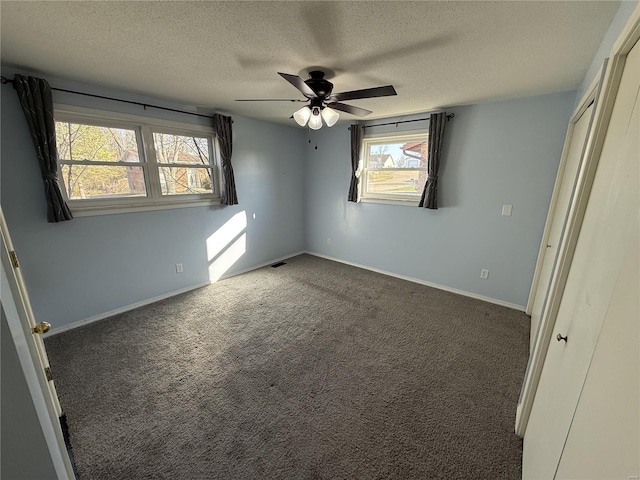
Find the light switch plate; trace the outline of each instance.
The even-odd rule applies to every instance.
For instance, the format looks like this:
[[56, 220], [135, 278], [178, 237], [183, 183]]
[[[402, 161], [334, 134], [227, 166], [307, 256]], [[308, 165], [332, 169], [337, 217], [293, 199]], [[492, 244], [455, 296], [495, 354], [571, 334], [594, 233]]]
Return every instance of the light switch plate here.
[[512, 212], [512, 205], [508, 205], [504, 204], [502, 208], [502, 216], [511, 216]]

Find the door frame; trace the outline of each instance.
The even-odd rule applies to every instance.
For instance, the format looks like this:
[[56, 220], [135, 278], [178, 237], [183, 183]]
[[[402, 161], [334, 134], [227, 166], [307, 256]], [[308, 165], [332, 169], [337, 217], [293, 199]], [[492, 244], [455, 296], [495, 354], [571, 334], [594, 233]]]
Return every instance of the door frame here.
[[541, 316], [538, 337], [530, 356], [518, 404], [516, 415], [515, 431], [518, 436], [524, 436], [549, 345], [555, 326], [555, 322], [561, 303], [592, 186], [607, 132], [611, 116], [625, 64], [627, 55], [640, 38], [640, 3], [632, 13], [613, 46], [608, 60], [603, 68], [602, 77], [595, 100], [592, 124], [586, 142], [577, 181], [570, 205], [552, 275], [547, 298]]
[[[75, 476], [64, 439], [58, 414], [58, 409], [49, 389], [39, 354], [30, 338], [32, 334], [28, 316], [29, 306], [24, 303], [20, 288], [20, 279], [16, 275], [9, 253], [10, 239], [5, 237], [8, 233], [0, 206], [0, 221], [2, 225], [1, 249], [1, 277], [0, 282], [1, 301], [6, 317], [9, 329], [38, 419], [58, 480], [74, 480]], [[35, 454], [40, 455], [41, 451]]]
[[[570, 119], [565, 137], [563, 148], [548, 212], [542, 237], [527, 305], [525, 311], [526, 315], [531, 315], [536, 295], [539, 287], [539, 283], [547, 245], [560, 192], [560, 187], [565, 172], [569, 151], [572, 143], [576, 125], [592, 102], [596, 101], [598, 88], [602, 79], [602, 69], [600, 74], [594, 77], [590, 86], [579, 102]], [[576, 175], [576, 177], [579, 173], [584, 155], [582, 155]], [[586, 144], [592, 121], [591, 119], [587, 132], [587, 137], [584, 139]]]
[[[26, 328], [25, 331], [31, 338], [35, 354], [34, 359], [37, 365], [41, 364], [42, 368], [50, 372], [50, 367], [42, 335], [31, 335], [31, 329], [36, 326], [37, 321], [32, 309], [28, 293], [17, 257], [3, 212], [0, 206], [0, 227], [2, 231], [2, 240], [6, 250], [3, 255], [10, 255], [13, 251], [13, 258], [9, 258], [10, 262], [5, 267], [10, 269], [6, 272], [9, 276], [14, 287], [13, 294], [17, 305], [21, 307], [20, 312], [23, 316], [22, 320]], [[53, 380], [49, 377], [45, 383], [46, 387], [46, 392], [49, 396], [57, 417], [61, 417], [63, 413], [55, 387]], [[11, 264], [15, 261], [15, 266]]]

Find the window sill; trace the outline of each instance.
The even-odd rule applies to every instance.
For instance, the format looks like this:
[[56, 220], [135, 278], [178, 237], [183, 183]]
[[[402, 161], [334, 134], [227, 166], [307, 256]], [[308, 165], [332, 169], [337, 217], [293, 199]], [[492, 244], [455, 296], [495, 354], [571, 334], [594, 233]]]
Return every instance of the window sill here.
[[412, 200], [406, 199], [389, 199], [375, 198], [363, 197], [358, 201], [362, 203], [384, 204], [416, 207], [419, 203], [419, 199], [415, 200], [411, 199]]
[[141, 212], [148, 211], [165, 210], [192, 207], [201, 206], [218, 206], [222, 205], [219, 197], [204, 199], [191, 199], [176, 201], [156, 201], [140, 203], [116, 203], [109, 205], [89, 205], [78, 203], [72, 201], [68, 202], [69, 207], [74, 217], [80, 217]]

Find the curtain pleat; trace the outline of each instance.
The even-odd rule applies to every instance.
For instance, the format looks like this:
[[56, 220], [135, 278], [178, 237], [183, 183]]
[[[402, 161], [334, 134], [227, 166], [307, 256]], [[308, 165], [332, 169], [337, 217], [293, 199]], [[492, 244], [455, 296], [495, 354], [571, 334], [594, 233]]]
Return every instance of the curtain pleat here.
[[226, 205], [234, 205], [238, 204], [234, 173], [231, 161], [232, 153], [232, 121], [231, 117], [225, 116], [218, 114], [214, 114], [213, 119], [213, 125], [217, 137], [220, 150], [223, 186], [221, 194], [221, 202]]
[[67, 221], [73, 218], [72, 214], [64, 199], [59, 186], [58, 173], [58, 160], [51, 88], [46, 80], [33, 77], [24, 77], [20, 75], [14, 75], [14, 86], [18, 94], [20, 103], [28, 126], [35, 149], [43, 180], [47, 207], [47, 221], [53, 223]]
[[352, 124], [350, 128], [351, 136], [351, 177], [348, 197], [348, 201], [353, 202], [358, 202], [358, 179], [356, 175], [359, 163], [361, 146], [364, 134], [364, 126], [357, 124]]
[[427, 180], [419, 203], [419, 207], [431, 209], [437, 209], [437, 198], [438, 176], [443, 144], [443, 140], [446, 120], [446, 112], [430, 114], [429, 127], [428, 148], [427, 171]]

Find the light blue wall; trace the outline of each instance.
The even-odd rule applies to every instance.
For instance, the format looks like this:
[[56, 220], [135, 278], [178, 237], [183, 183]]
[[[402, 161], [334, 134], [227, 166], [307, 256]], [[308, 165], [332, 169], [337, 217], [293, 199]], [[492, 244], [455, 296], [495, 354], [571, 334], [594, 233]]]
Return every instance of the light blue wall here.
[[599, 76], [605, 59], [609, 57], [611, 50], [621, 31], [629, 19], [633, 11], [637, 6], [639, 2], [635, 1], [622, 1], [619, 8], [614, 17], [598, 48], [590, 66], [578, 90], [576, 98], [576, 106], [595, 78]]
[[[2, 88], [1, 161], [1, 202], [22, 267], [36, 317], [58, 327], [207, 281], [209, 277], [206, 240], [236, 214], [246, 215], [247, 227], [239, 234], [246, 233], [246, 251], [228, 271], [233, 273], [304, 249], [304, 195], [302, 181], [304, 174], [305, 137], [301, 129], [234, 116], [234, 144], [233, 161], [240, 205], [229, 207], [201, 207], [78, 218], [57, 224], [47, 223], [42, 183], [29, 133], [15, 93], [8, 85]], [[54, 92], [54, 102], [67, 103], [185, 122], [202, 122], [193, 117], [107, 101]], [[185, 107], [134, 95], [47, 77], [52, 86], [180, 108]], [[175, 263], [183, 263], [184, 273], [175, 273]], [[3, 67], [2, 75], [13, 76], [13, 70]]]
[[[36, 316], [59, 327], [209, 280], [206, 240], [237, 213], [247, 216], [246, 251], [227, 273], [240, 271], [303, 249], [520, 305], [526, 302], [568, 119], [575, 99], [575, 92], [455, 108], [456, 118], [447, 125], [447, 144], [441, 172], [440, 211], [430, 211], [401, 206], [345, 202], [349, 178], [349, 132], [344, 124], [317, 131], [319, 150], [308, 144], [305, 130], [234, 116], [234, 162], [240, 205], [231, 207], [201, 207], [78, 218], [58, 224], [47, 224], [39, 173], [29, 136], [15, 93], [8, 87], [2, 88], [2, 205], [21, 261]], [[54, 101], [167, 119], [203, 123], [192, 117], [55, 92]], [[49, 77], [53, 86], [181, 108], [185, 107], [139, 96]], [[500, 217], [501, 204], [514, 204], [513, 217]], [[492, 271], [488, 280], [478, 278], [481, 267]], [[175, 263], [184, 263], [184, 274], [175, 274]], [[13, 70], [4, 67], [3, 74], [12, 76]]]
[[[307, 248], [320, 254], [523, 306], [527, 301], [547, 212], [570, 114], [574, 104], [575, 91], [550, 95], [454, 108], [455, 117], [446, 127], [444, 154], [439, 179], [439, 209], [435, 211], [406, 206], [346, 202], [350, 174], [349, 133], [345, 124], [318, 131], [318, 151], [308, 146], [306, 190], [307, 194], [306, 234]], [[502, 204], [513, 204], [513, 216], [501, 216]], [[479, 278], [482, 267], [491, 271], [488, 281]], [[415, 128], [415, 124], [406, 124], [397, 128]], [[373, 133], [380, 132], [381, 126], [366, 131]]]

